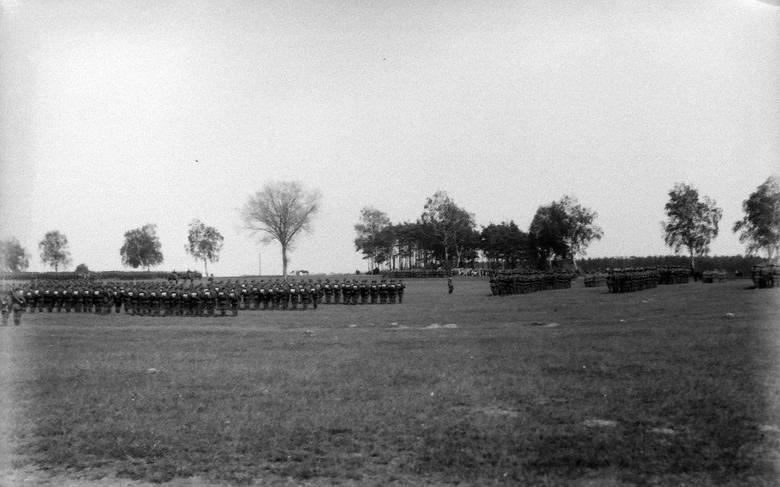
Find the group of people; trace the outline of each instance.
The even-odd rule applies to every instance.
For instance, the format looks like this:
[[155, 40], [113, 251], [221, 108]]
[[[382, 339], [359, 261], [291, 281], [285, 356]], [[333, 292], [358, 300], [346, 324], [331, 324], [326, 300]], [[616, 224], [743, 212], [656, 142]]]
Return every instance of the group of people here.
[[618, 293], [633, 292], [657, 287], [660, 281], [659, 276], [659, 270], [656, 268], [628, 267], [626, 268], [614, 268], [608, 270], [606, 280], [607, 288], [610, 293]]
[[324, 300], [324, 304], [394, 304], [403, 302], [405, 284], [399, 279], [382, 280], [354, 279], [350, 281], [346, 278], [341, 281], [335, 280], [331, 282], [328, 278], [321, 286], [321, 296]]
[[515, 271], [500, 271], [490, 277], [490, 289], [492, 295], [497, 296], [516, 294], [522, 294], [546, 290], [561, 289], [570, 288], [575, 275], [570, 272], [557, 271], [553, 272], [527, 271], [513, 270]]
[[7, 323], [9, 316], [13, 313], [15, 324], [19, 323], [24, 312], [66, 312], [104, 314], [123, 312], [130, 315], [150, 316], [237, 316], [240, 310], [300, 310], [316, 309], [319, 304], [393, 304], [402, 302], [405, 285], [399, 280], [333, 280], [286, 280], [214, 281], [210, 279], [205, 283], [184, 283], [149, 281], [133, 283], [119, 282], [104, 282], [84, 280], [34, 281], [0, 290], [3, 324]]

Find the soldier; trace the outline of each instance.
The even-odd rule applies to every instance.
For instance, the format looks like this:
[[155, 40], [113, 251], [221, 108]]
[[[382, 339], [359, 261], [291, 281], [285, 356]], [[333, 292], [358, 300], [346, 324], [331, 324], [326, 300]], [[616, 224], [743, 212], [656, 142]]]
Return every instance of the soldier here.
[[394, 304], [396, 303], [397, 293], [398, 290], [395, 281], [391, 279], [388, 285], [388, 292], [389, 304]]
[[326, 279], [324, 284], [323, 287], [323, 291], [325, 299], [325, 303], [327, 304], [331, 304], [331, 302], [333, 294], [333, 290], [329, 279]]
[[251, 296], [250, 295], [250, 289], [252, 288], [247, 289], [246, 283], [241, 283], [239, 291], [240, 299], [240, 305], [242, 310], [246, 310], [249, 309]]
[[376, 304], [378, 299], [379, 293], [379, 289], [376, 280], [371, 280], [369, 287], [370, 303], [372, 304]]
[[353, 279], [353, 281], [350, 289], [351, 305], [357, 305], [360, 299], [360, 286], [357, 280]]
[[212, 316], [214, 311], [213, 308], [213, 298], [212, 291], [210, 285], [206, 285], [199, 294], [199, 300], [201, 312], [198, 313], [199, 317], [204, 314], [208, 316]]
[[[53, 306], [53, 301], [52, 297], [51, 292], [48, 285], [45, 285], [43, 292], [43, 297], [42, 302], [43, 308], [45, 308], [48, 312], [52, 312]], [[39, 308], [39, 311], [42, 312], [42, 308]]]
[[[239, 291], [236, 290], [235, 287], [232, 287], [228, 290], [227, 295], [229, 302], [231, 311], [233, 316], [237, 316], [239, 308], [239, 299], [244, 300], [240, 295]], [[246, 288], [242, 286], [241, 293], [246, 293]], [[246, 310], [246, 307], [242, 308]]]
[[129, 288], [126, 292], [125, 307], [125, 314], [135, 315], [135, 310], [137, 303], [137, 291], [135, 286]]
[[158, 291], [155, 287], [151, 287], [148, 294], [149, 300], [150, 309], [149, 314], [152, 315], [159, 315], [160, 309], [160, 295]]
[[5, 287], [0, 291], [0, 313], [2, 316], [2, 326], [7, 326], [9, 316], [11, 311], [12, 301], [10, 290]]
[[306, 311], [311, 300], [311, 295], [310, 290], [306, 283], [303, 280], [298, 287], [298, 293], [300, 297], [301, 301], [302, 309]]
[[368, 283], [366, 280], [361, 280], [359, 287], [360, 300], [360, 304], [367, 304], [368, 302], [370, 291]]
[[[170, 310], [170, 297], [169, 292], [167, 288], [163, 287], [159, 292], [160, 312], [161, 316], [169, 316]], [[174, 279], [170, 279], [169, 282], [172, 280]]]
[[[316, 283], [314, 283], [315, 297], [314, 295], [313, 303], [316, 310], [317, 305], [321, 302], [323, 296], [323, 292], [321, 279], [317, 279]], [[311, 284], [311, 279], [310, 282]]]
[[289, 290], [291, 309], [295, 310], [297, 307], [299, 296], [299, 291], [294, 281], [289, 285]]
[[310, 284], [309, 289], [309, 293], [311, 297], [310, 300], [312, 305], [314, 309], [317, 309], [320, 298], [321, 289], [317, 288], [319, 284]]
[[340, 300], [341, 290], [339, 282], [335, 279], [334, 282], [332, 286], [332, 290], [334, 299], [334, 304], [339, 304]]
[[72, 307], [72, 291], [70, 285], [67, 285], [62, 291], [61, 295], [62, 305], [66, 313], [69, 313]]
[[61, 312], [62, 305], [61, 296], [61, 286], [57, 285], [52, 291], [52, 297], [53, 307], [57, 312]]
[[149, 301], [148, 291], [142, 286], [138, 288], [137, 297], [137, 306], [135, 309], [137, 315], [143, 316], [147, 314], [149, 310], [149, 306], [150, 300]]
[[260, 280], [260, 284], [256, 284], [256, 285], [252, 287], [252, 292], [255, 296], [255, 302], [256, 306], [255, 309], [268, 309], [268, 302], [270, 298], [268, 291], [265, 287], [265, 281]]
[[405, 289], [405, 285], [400, 279], [397, 283], [398, 303], [402, 303], [404, 290]]
[[379, 284], [378, 289], [379, 287], [379, 292], [380, 304], [387, 304], [387, 300], [389, 292], [386, 280], [382, 279]]
[[[24, 292], [21, 288], [17, 290], [11, 292], [11, 310], [13, 313], [13, 317], [14, 325], [18, 327], [21, 323], [21, 318], [26, 306], [26, 303], [24, 295]], [[5, 317], [4, 321], [8, 319]]]
[[227, 290], [223, 287], [215, 287], [216, 297], [216, 304], [218, 308], [220, 317], [226, 316], [226, 311], [229, 304]]
[[32, 301], [33, 292], [31, 287], [27, 287], [25, 291], [25, 299], [27, 306], [29, 306], [30, 310], [33, 310]]

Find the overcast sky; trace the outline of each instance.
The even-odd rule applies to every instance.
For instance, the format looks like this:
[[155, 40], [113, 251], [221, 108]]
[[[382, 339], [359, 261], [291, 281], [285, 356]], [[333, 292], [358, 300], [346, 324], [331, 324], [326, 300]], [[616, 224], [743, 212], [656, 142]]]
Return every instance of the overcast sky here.
[[125, 230], [156, 222], [165, 259], [161, 269], [203, 268], [184, 252], [188, 222], [196, 217], [218, 228], [226, 238], [220, 261], [209, 268], [218, 276], [257, 273], [259, 248], [265, 275], [282, 272], [279, 245], [261, 246], [241, 228], [238, 208], [268, 180], [298, 180], [323, 192], [323, 205], [310, 234], [299, 237], [289, 268], [328, 272], [367, 268], [354, 249], [354, 228], [361, 208], [370, 205], [386, 212], [393, 222], [417, 219], [428, 196], [443, 189], [482, 224], [512, 220], [526, 230], [537, 208], [568, 193], [596, 212], [605, 237], [589, 247], [588, 256], [667, 255], [660, 228], [668, 192], [676, 182], [688, 182], [724, 208], [720, 234], [711, 247], [714, 255], [744, 252], [730, 226], [742, 216], [741, 202], [769, 176], [780, 171], [780, 6], [754, 0], [625, 1], [285, 1], [46, 1], [0, 0], [0, 237], [16, 236], [31, 255], [30, 270], [43, 270], [37, 246], [46, 231], [58, 229], [68, 237], [74, 265], [84, 262], [93, 270], [122, 269], [119, 252]]

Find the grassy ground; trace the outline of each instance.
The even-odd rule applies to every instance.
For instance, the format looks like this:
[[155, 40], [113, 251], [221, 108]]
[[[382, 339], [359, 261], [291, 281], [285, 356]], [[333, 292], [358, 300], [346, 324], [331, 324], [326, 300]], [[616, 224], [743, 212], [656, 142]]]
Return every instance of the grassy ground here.
[[505, 297], [488, 297], [486, 281], [456, 281], [455, 293], [449, 297], [443, 280], [409, 281], [403, 305], [322, 306], [316, 311], [243, 312], [238, 318], [163, 318], [34, 313], [25, 315], [23, 327], [2, 329], [6, 388], [13, 400], [3, 402], [14, 438], [16, 468], [34, 465], [53, 474], [134, 479], [157, 483], [186, 477], [240, 485], [259, 481], [325, 484], [540, 484], [553, 485], [690, 484], [776, 485], [780, 432], [780, 389], [778, 383], [780, 289], [748, 290], [749, 281], [665, 286], [631, 294], [609, 295], [604, 288], [583, 288], [581, 281], [571, 289]]

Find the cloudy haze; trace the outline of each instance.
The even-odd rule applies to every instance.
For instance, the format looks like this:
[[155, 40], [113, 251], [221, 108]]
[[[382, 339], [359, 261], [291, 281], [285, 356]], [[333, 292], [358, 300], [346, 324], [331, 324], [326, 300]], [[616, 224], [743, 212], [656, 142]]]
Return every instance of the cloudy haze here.
[[[291, 255], [290, 268], [329, 272], [367, 268], [354, 249], [354, 225], [363, 206], [375, 206], [396, 222], [418, 218], [426, 198], [441, 188], [476, 217], [477, 224], [514, 220], [526, 230], [538, 206], [569, 194], [596, 212], [605, 237], [590, 247], [589, 256], [668, 254], [659, 229], [668, 192], [676, 182], [690, 183], [724, 209], [720, 235], [711, 246], [714, 255], [744, 252], [730, 226], [741, 217], [741, 201], [780, 166], [780, 7], [759, 1], [591, 2], [561, 1], [491, 2], [405, 2], [23, 1], [3, 1], [0, 28], [0, 237], [16, 236], [31, 254], [30, 270], [43, 270], [36, 247], [46, 231], [57, 229], [68, 236], [74, 265], [83, 262], [94, 270], [122, 269], [119, 253], [125, 230], [156, 222], [166, 260], [161, 269], [203, 268], [184, 252], [187, 225], [194, 217], [218, 228], [226, 238], [220, 261], [209, 269], [220, 276], [257, 273], [259, 243], [242, 230], [238, 208], [268, 180], [298, 180], [323, 192], [323, 209]], [[262, 246], [262, 273], [281, 273], [279, 245]]]

